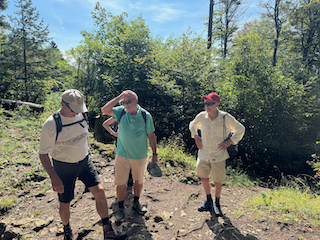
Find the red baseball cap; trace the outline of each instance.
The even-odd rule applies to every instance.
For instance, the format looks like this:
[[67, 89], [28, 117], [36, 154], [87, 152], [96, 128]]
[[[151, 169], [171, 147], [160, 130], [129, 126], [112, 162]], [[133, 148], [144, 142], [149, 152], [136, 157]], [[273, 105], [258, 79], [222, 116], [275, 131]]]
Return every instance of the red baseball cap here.
[[207, 95], [202, 97], [202, 101], [203, 100], [207, 99], [215, 101], [220, 102], [220, 98], [218, 94], [214, 92], [211, 92], [211, 93]]

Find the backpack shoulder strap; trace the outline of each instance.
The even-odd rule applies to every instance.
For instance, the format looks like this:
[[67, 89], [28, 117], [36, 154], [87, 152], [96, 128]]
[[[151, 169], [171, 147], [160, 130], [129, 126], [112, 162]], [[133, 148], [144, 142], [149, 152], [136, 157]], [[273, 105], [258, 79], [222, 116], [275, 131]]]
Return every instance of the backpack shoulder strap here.
[[87, 112], [83, 112], [82, 114], [84, 118], [88, 125], [89, 125], [88, 113]]
[[55, 112], [53, 115], [54, 121], [55, 119], [56, 127], [56, 139], [55, 139], [57, 142], [58, 134], [61, 132], [62, 128], [62, 123], [61, 118], [59, 112]]
[[[141, 109], [141, 113], [145, 122], [145, 125], [147, 120], [146, 119], [146, 110], [142, 108]], [[125, 109], [123, 109], [120, 115], [119, 120], [119, 124], [122, 117], [126, 112]]]
[[120, 122], [120, 121], [123, 115], [126, 113], [124, 107], [120, 115], [119, 120], [119, 124]]
[[146, 110], [142, 108], [141, 109], [141, 113], [144, 119], [146, 125], [146, 120], [147, 122], [146, 117]]
[[[223, 129], [224, 127], [223, 132], [223, 136], [225, 139], [226, 133], [226, 129], [225, 118], [227, 114], [228, 116], [228, 113], [225, 113], [223, 116]], [[231, 138], [233, 134], [234, 133], [230, 132], [227, 137], [226, 139], [230, 139], [230, 136]]]

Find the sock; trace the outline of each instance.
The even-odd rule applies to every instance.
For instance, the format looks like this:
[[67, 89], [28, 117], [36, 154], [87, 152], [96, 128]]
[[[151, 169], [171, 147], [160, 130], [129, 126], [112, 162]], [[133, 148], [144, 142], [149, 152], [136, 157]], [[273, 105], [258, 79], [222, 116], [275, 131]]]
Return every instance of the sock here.
[[139, 196], [134, 196], [134, 202], [139, 202]]
[[215, 201], [217, 206], [220, 206], [220, 197], [215, 197]]
[[208, 195], [207, 196], [207, 201], [212, 202], [213, 202], [212, 197], [212, 195], [210, 194]]
[[124, 208], [124, 201], [120, 201], [122, 202], [118, 202], [119, 209], [120, 208]]
[[102, 220], [102, 224], [105, 225], [109, 224], [109, 217], [104, 218]]
[[63, 225], [64, 230], [68, 230], [71, 229], [70, 223], [66, 224], [68, 225]]

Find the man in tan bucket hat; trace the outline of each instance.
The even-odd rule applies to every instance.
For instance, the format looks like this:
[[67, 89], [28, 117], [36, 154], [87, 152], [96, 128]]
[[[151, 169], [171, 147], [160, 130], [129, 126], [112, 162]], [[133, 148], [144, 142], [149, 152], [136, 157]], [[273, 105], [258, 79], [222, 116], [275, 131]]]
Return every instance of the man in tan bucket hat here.
[[[47, 119], [44, 123], [42, 127], [39, 152], [39, 156], [43, 166], [50, 177], [53, 190], [57, 192], [59, 197], [59, 211], [62, 222], [64, 226], [64, 240], [73, 240], [73, 233], [69, 222], [70, 218], [70, 203], [74, 196], [75, 181], [78, 178], [83, 182], [93, 195], [96, 203], [96, 209], [102, 220], [103, 225], [104, 239], [125, 239], [127, 235], [117, 233], [113, 228], [111, 222], [108, 217], [108, 206], [104, 190], [95, 167], [92, 162], [89, 152], [88, 135], [88, 126], [85, 115], [87, 111], [83, 94], [79, 91], [74, 89], [67, 89], [62, 95], [61, 108]], [[49, 158], [49, 153], [52, 159]]]

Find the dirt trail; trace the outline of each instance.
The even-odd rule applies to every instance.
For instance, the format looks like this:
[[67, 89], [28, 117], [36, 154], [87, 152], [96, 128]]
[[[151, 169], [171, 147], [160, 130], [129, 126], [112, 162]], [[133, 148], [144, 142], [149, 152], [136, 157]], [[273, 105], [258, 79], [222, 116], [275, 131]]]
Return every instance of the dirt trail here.
[[[272, 214], [257, 220], [250, 215], [235, 215], [234, 212], [238, 209], [245, 209], [243, 202], [248, 196], [257, 194], [264, 189], [259, 187], [247, 188], [223, 187], [223, 192], [221, 200], [222, 210], [225, 216], [218, 218], [208, 212], [201, 213], [197, 211], [197, 207], [203, 202], [205, 196], [201, 185], [190, 185], [182, 183], [177, 180], [172, 180], [165, 178], [155, 178], [146, 173], [144, 188], [141, 199], [141, 203], [147, 205], [148, 211], [143, 217], [132, 210], [132, 188], [128, 188], [127, 196], [125, 202], [125, 218], [122, 224], [116, 228], [120, 231], [127, 231], [129, 240], [142, 240], [146, 239], [163, 240], [173, 240], [177, 239], [190, 240], [194, 239], [249, 240], [272, 240], [301, 239], [315, 240], [320, 238], [320, 228], [313, 228], [307, 224], [293, 225], [283, 222], [274, 221]], [[49, 180], [40, 177], [35, 174], [27, 181], [34, 181], [32, 188], [23, 190], [16, 194], [19, 198], [18, 203], [14, 208], [2, 212], [0, 216], [0, 239], [29, 239], [38, 240], [63, 239], [60, 218], [58, 214], [58, 201], [56, 195], [52, 190], [44, 191], [41, 182]], [[90, 193], [86, 191], [84, 185], [78, 181], [76, 187], [76, 194], [71, 209], [71, 223], [76, 239], [102, 239], [102, 227], [95, 209], [94, 199]], [[108, 161], [99, 155], [94, 155], [93, 160], [98, 169], [107, 195], [111, 219], [114, 220], [113, 214], [117, 209], [116, 194], [113, 182], [113, 159]], [[24, 171], [29, 172], [28, 165]], [[6, 170], [2, 167], [1, 171]]]

